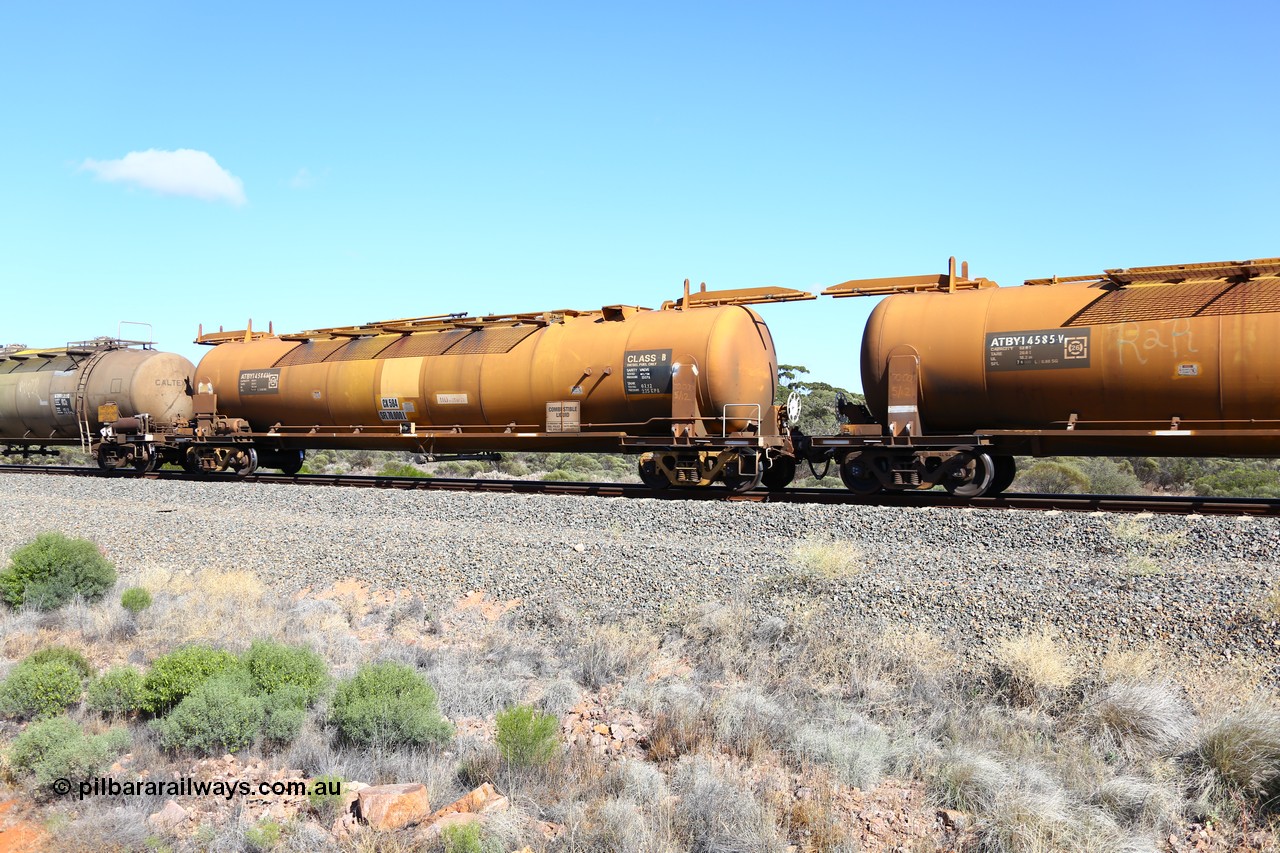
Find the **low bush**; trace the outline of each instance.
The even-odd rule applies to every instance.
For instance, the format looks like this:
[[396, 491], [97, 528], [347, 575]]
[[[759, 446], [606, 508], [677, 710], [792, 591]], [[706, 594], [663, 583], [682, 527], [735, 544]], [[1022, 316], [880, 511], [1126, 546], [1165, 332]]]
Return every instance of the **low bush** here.
[[270, 818], [265, 818], [257, 824], [245, 830], [245, 840], [247, 849], [253, 853], [266, 853], [276, 847], [281, 841], [283, 828], [280, 823]]
[[33, 773], [38, 785], [45, 787], [60, 779], [80, 780], [92, 777], [102, 772], [112, 759], [127, 749], [130, 743], [130, 735], [126, 729], [113, 729], [100, 735], [86, 736], [81, 727], [66, 717], [58, 717], [33, 724], [15, 739], [8, 756], [11, 765], [18, 771]]
[[89, 601], [99, 600], [116, 582], [116, 571], [94, 543], [81, 539], [71, 539], [60, 533], [43, 533], [27, 545], [12, 553], [8, 567], [0, 573], [0, 596], [11, 606], [31, 605], [42, 610], [56, 609], [77, 595]]
[[56, 661], [65, 663], [77, 671], [83, 680], [89, 678], [93, 673], [93, 669], [86, 658], [77, 650], [64, 646], [51, 646], [34, 652], [26, 658], [25, 662], [33, 664], [42, 664]]
[[427, 478], [431, 476], [424, 470], [410, 463], [404, 462], [388, 462], [382, 466], [378, 473], [379, 476], [387, 477], [410, 478]]
[[421, 745], [446, 742], [452, 735], [452, 728], [440, 715], [436, 691], [412, 668], [394, 661], [363, 665], [355, 675], [339, 684], [330, 709], [330, 716], [344, 738], [355, 744], [388, 746], [393, 745]]
[[302, 687], [295, 685], [284, 685], [277, 690], [263, 695], [262, 699], [265, 715], [263, 734], [266, 740], [277, 745], [283, 745], [292, 742], [299, 734], [306, 720], [307, 693]]
[[780, 742], [786, 737], [791, 727], [788, 713], [777, 701], [751, 688], [741, 688], [730, 692], [715, 706], [712, 714], [717, 739], [738, 754], [750, 759], [757, 751]]
[[318, 698], [326, 682], [327, 672], [325, 664], [318, 654], [308, 648], [260, 640], [253, 643], [243, 659], [244, 664], [258, 690], [263, 693], [272, 693], [286, 687], [295, 688], [302, 692], [303, 700], [301, 707], [309, 706]]
[[1089, 488], [1089, 479], [1076, 465], [1066, 462], [1049, 459], [1041, 459], [1034, 462], [1019, 472], [1013, 486], [1016, 491], [1055, 494], [1066, 494], [1085, 493]]
[[441, 839], [443, 843], [445, 853], [483, 853], [479, 824], [473, 823], [448, 826], [441, 832]]
[[121, 606], [135, 616], [152, 605], [152, 595], [143, 587], [131, 587], [123, 592], [121, 596]]
[[540, 712], [531, 706], [515, 705], [496, 714], [496, 731], [495, 740], [501, 755], [508, 763], [518, 766], [532, 766], [546, 763], [559, 751], [559, 722], [556, 717]]
[[311, 807], [321, 818], [323, 823], [327, 825], [335, 818], [342, 807], [346, 783], [342, 776], [329, 774], [319, 776], [314, 779], [308, 791], [308, 799]]
[[124, 715], [138, 711], [144, 707], [145, 693], [143, 676], [135, 668], [128, 666], [121, 666], [108, 671], [90, 683], [87, 693], [87, 704], [90, 709], [109, 715]]
[[681, 835], [688, 840], [690, 849], [701, 851], [758, 851], [762, 853], [781, 852], [786, 848], [770, 816], [752, 794], [748, 780], [701, 757], [687, 757], [682, 759], [675, 776], [674, 787], [678, 797], [675, 807], [674, 822]]
[[263, 701], [251, 693], [252, 687], [246, 674], [239, 672], [222, 675], [201, 683], [189, 693], [163, 718], [152, 722], [163, 745], [168, 750], [210, 754], [233, 753], [253, 742], [266, 719]]
[[229, 652], [202, 645], [193, 645], [178, 649], [155, 660], [144, 680], [144, 708], [152, 713], [161, 714], [172, 708], [199, 686], [212, 678], [242, 669], [239, 660]]
[[52, 660], [41, 663], [28, 660], [18, 665], [0, 685], [0, 713], [8, 717], [25, 719], [51, 717], [60, 714], [81, 698], [83, 680], [80, 671], [63, 660]]

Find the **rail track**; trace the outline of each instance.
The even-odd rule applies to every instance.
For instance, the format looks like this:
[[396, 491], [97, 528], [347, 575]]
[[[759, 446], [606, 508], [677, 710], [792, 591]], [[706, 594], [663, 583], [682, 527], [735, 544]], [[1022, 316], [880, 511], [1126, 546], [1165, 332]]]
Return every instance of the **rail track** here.
[[[302, 475], [254, 474], [247, 477], [220, 476], [209, 478], [221, 482], [266, 483], [291, 485], [530, 494], [559, 494], [596, 497], [643, 498], [665, 500], [710, 500], [773, 503], [796, 503], [962, 509], [969, 508], [1044, 511], [1144, 513], [1203, 515], [1280, 516], [1280, 500], [1183, 496], [1006, 494], [977, 498], [957, 498], [940, 491], [889, 493], [863, 497], [842, 489], [799, 488], [773, 493], [762, 490], [734, 495], [721, 488], [655, 490], [641, 484], [449, 478], [426, 478], [355, 475]], [[15, 474], [173, 480], [187, 479], [185, 472], [164, 470], [142, 474], [132, 471], [103, 471], [96, 468], [65, 466], [0, 465], [0, 474]]]

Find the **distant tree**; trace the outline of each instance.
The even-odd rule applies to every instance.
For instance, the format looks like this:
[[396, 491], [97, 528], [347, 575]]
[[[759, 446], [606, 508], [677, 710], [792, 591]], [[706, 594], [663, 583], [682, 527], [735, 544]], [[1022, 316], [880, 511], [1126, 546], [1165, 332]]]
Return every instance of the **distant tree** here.
[[823, 382], [807, 380], [801, 377], [810, 371], [801, 365], [783, 365], [778, 368], [778, 387], [774, 404], [785, 406], [792, 392], [801, 396], [801, 413], [797, 423], [793, 424], [807, 435], [819, 435], [835, 433], [841, 423], [848, 422], [837, 411], [837, 397], [841, 395], [847, 400], [854, 403], [862, 403], [864, 399], [861, 394], [855, 394], [843, 388]]

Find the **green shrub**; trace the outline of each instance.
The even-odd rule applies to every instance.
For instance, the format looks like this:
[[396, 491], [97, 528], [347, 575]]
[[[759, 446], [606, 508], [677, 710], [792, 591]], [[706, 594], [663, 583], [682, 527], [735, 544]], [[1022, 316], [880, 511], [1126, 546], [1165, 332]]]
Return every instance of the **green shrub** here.
[[479, 825], [475, 823], [446, 826], [441, 834], [445, 853], [483, 853]]
[[1073, 464], [1049, 459], [1042, 459], [1034, 462], [1019, 473], [1013, 486], [1018, 491], [1055, 494], [1082, 493], [1087, 491], [1090, 485], [1088, 476]]
[[135, 616], [152, 605], [152, 595], [143, 587], [131, 587], [123, 592], [121, 596], [121, 606]]
[[144, 708], [152, 713], [161, 714], [173, 707], [196, 688], [213, 677], [237, 671], [241, 668], [239, 660], [231, 653], [202, 645], [193, 645], [178, 649], [155, 660], [144, 680]]
[[439, 713], [437, 693], [422, 676], [409, 667], [395, 662], [363, 665], [352, 678], [339, 683], [330, 711], [331, 717], [344, 737], [353, 743], [372, 745], [409, 745], [445, 742], [452, 736], [452, 728]]
[[221, 675], [203, 682], [186, 695], [166, 716], [152, 723], [166, 749], [210, 754], [233, 753], [250, 744], [263, 726], [265, 715], [262, 699], [251, 694], [251, 683], [244, 671]]
[[575, 472], [562, 469], [558, 469], [544, 474], [540, 479], [543, 481], [548, 481], [552, 482], [559, 481], [577, 481], [582, 479], [581, 472]]
[[428, 478], [430, 475], [422, 469], [410, 463], [404, 462], [387, 462], [378, 472], [379, 476], [388, 477], [411, 478]]
[[80, 699], [83, 680], [79, 670], [62, 660], [52, 660], [44, 663], [24, 662], [18, 665], [0, 685], [0, 712], [9, 717], [24, 718], [44, 718], [58, 715]]
[[261, 696], [266, 717], [263, 730], [264, 737], [271, 743], [282, 745], [292, 742], [297, 736], [306, 720], [307, 693], [303, 688], [296, 685], [284, 685], [280, 689]]
[[1195, 480], [1194, 487], [1196, 495], [1226, 497], [1248, 497], [1275, 498], [1280, 497], [1280, 473], [1270, 470], [1243, 463], [1239, 463]]
[[541, 712], [530, 706], [516, 705], [499, 712], [496, 717], [496, 743], [503, 758], [513, 765], [526, 766], [542, 764], [550, 760], [559, 749], [559, 722], [556, 717]]
[[258, 690], [264, 693], [272, 693], [284, 687], [295, 687], [303, 692], [304, 698], [300, 707], [305, 707], [313, 703], [319, 696], [325, 684], [327, 675], [324, 661], [311, 649], [299, 646], [291, 646], [269, 641], [255, 641], [244, 657], [244, 664]]
[[126, 750], [131, 742], [127, 729], [114, 729], [97, 736], [86, 736], [80, 726], [65, 717], [56, 718], [34, 723], [16, 738], [9, 752], [9, 761], [17, 771], [34, 773], [37, 785], [44, 787], [59, 779], [86, 779], [101, 773], [114, 757]]
[[93, 669], [83, 654], [76, 650], [65, 646], [51, 646], [37, 651], [28, 656], [24, 661], [25, 663], [38, 664], [47, 663], [56, 661], [66, 663], [78, 672], [82, 679], [88, 679], [93, 673]]
[[312, 780], [312, 784], [308, 792], [308, 798], [312, 809], [319, 814], [326, 824], [332, 820], [343, 805], [346, 786], [345, 780], [339, 775], [321, 775]]
[[248, 849], [257, 853], [265, 853], [275, 848], [280, 842], [282, 835], [282, 825], [271, 818], [265, 818], [255, 826], [245, 829], [245, 841]]
[[95, 544], [83, 539], [71, 539], [59, 533], [45, 533], [11, 554], [9, 566], [0, 575], [0, 597], [13, 606], [31, 605], [43, 610], [57, 609], [77, 594], [91, 602], [99, 599], [116, 583], [116, 572]]
[[144, 707], [145, 693], [143, 676], [135, 669], [129, 666], [112, 668], [89, 684], [87, 695], [87, 704], [89, 708], [104, 714], [123, 715], [140, 710]]

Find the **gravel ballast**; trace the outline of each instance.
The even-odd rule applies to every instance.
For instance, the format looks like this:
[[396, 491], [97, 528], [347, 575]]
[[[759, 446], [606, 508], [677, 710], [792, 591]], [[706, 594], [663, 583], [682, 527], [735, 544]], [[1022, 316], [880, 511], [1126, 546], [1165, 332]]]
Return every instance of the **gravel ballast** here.
[[[496, 598], [527, 600], [526, 615], [552, 606], [665, 624], [680, 619], [701, 601], [745, 601], [762, 614], [815, 606], [851, 620], [915, 625], [943, 632], [974, 654], [997, 637], [1046, 625], [1096, 651], [1112, 644], [1158, 643], [1186, 658], [1225, 661], [1242, 657], [1271, 666], [1280, 660], [1280, 634], [1268, 599], [1279, 579], [1280, 521], [1269, 519], [771, 504], [410, 491], [231, 483], [91, 479], [13, 474], [5, 478], [0, 548], [5, 555], [47, 529], [92, 539], [101, 546], [126, 580], [146, 570], [248, 569], [277, 591], [290, 593], [354, 576], [379, 589], [410, 590], [431, 599], [482, 590]], [[826, 540], [858, 556], [847, 575], [831, 578], [801, 569], [793, 552], [799, 542]]]

